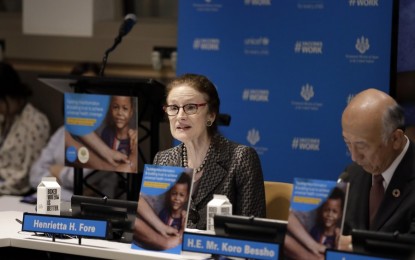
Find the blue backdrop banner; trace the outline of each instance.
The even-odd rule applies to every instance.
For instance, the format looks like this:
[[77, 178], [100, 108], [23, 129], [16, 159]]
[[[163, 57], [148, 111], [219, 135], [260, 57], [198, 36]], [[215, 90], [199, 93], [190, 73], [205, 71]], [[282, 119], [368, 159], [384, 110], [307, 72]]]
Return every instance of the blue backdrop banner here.
[[351, 160], [342, 137], [340, 121], [342, 112], [349, 101], [357, 92], [367, 88], [375, 88], [388, 92], [390, 85], [393, 1], [371, 0], [312, 1], [304, 0], [238, 0], [234, 1], [214, 0], [180, 1], [179, 10], [178, 57], [177, 74], [190, 73], [204, 74], [214, 82], [218, 89], [221, 99], [221, 112], [232, 115], [231, 125], [220, 130], [229, 139], [254, 147], [260, 156], [266, 180], [292, 182], [294, 177], [325, 179], [336, 179]]

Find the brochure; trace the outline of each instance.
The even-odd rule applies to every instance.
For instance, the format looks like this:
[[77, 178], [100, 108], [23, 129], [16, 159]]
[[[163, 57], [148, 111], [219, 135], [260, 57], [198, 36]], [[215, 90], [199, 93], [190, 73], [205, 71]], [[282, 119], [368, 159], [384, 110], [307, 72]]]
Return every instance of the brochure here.
[[137, 131], [138, 126], [137, 121], [137, 97], [108, 95], [65, 93], [64, 98], [65, 132], [65, 165], [75, 167], [109, 171], [136, 173], [138, 172], [137, 161], [138, 148]]
[[187, 221], [193, 180], [193, 170], [189, 168], [153, 165], [146, 164], [145, 163], [136, 219], [133, 230], [134, 235], [133, 238], [132, 248], [139, 250], [155, 250], [170, 253], [180, 254], [182, 249], [182, 238]]
[[314, 241], [324, 246], [328, 249], [333, 249], [337, 248], [337, 242], [342, 232], [346, 208], [349, 183], [323, 180], [294, 178], [293, 192], [290, 207], [290, 215], [288, 221], [288, 231], [286, 236], [291, 236], [300, 245], [310, 245], [310, 241]]

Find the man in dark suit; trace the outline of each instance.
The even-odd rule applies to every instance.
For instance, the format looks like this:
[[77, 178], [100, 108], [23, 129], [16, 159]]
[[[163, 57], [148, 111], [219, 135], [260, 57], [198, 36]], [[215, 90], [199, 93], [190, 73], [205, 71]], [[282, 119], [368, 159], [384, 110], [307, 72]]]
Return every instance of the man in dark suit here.
[[[374, 89], [368, 89], [356, 95], [347, 106], [342, 115], [342, 132], [344, 140], [350, 152], [353, 163], [347, 167], [344, 181], [350, 182], [349, 198], [347, 203], [345, 224], [341, 241], [343, 250], [351, 241], [350, 235], [352, 229], [361, 229], [388, 232], [412, 233], [415, 224], [415, 144], [409, 141], [404, 132], [404, 116], [402, 110], [393, 98], [381, 91]], [[380, 181], [382, 192], [374, 197], [381, 198], [378, 207], [372, 210], [372, 217], [370, 217], [370, 196], [373, 180], [377, 176], [383, 176]]]

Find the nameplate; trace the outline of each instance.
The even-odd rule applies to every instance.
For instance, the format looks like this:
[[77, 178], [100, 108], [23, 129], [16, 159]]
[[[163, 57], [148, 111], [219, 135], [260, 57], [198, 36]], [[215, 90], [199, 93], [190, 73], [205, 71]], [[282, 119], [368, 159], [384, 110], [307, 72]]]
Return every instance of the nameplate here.
[[212, 235], [184, 232], [183, 239], [182, 250], [187, 251], [202, 253], [235, 257], [274, 260], [278, 259], [279, 255], [279, 244], [275, 243], [261, 242], [228, 238]]
[[22, 231], [35, 232], [47, 233], [52, 234], [60, 234], [71, 235], [80, 237], [103, 238], [103, 239], [107, 237], [108, 225], [108, 221], [104, 220], [95, 220], [74, 218], [66, 216], [59, 216], [40, 214], [24, 213], [22, 227]]

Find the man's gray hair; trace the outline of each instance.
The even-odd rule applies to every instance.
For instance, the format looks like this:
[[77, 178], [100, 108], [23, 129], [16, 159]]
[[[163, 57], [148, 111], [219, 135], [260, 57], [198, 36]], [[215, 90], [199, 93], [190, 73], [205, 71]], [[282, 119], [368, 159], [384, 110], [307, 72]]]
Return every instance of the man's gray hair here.
[[382, 136], [383, 142], [387, 142], [390, 136], [396, 129], [400, 129], [404, 130], [405, 126], [404, 111], [403, 109], [400, 105], [396, 104], [395, 105], [389, 106], [385, 112], [383, 116], [383, 129]]

